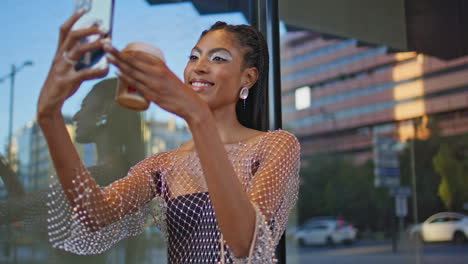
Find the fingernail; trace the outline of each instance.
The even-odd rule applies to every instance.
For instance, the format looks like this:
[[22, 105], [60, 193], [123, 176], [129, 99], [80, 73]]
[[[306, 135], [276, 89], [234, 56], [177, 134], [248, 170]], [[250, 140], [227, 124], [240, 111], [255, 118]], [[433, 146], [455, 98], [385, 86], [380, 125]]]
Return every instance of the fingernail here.
[[107, 41], [106, 40], [103, 44], [103, 46], [105, 49], [112, 50], [113, 48], [111, 44]]
[[105, 45], [105, 44], [110, 43], [111, 43], [111, 39], [109, 38], [104, 38], [100, 40], [101, 43]]
[[106, 53], [106, 55], [105, 55], [107, 59], [112, 60], [110, 61], [115, 61], [115, 57], [111, 54], [110, 53]]

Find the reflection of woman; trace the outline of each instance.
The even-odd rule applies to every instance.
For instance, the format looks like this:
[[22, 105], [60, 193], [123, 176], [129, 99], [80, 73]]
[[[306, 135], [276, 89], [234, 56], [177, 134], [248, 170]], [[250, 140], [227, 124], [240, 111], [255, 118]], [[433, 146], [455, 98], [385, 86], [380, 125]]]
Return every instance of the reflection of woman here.
[[[104, 41], [80, 45], [77, 40], [91, 34], [102, 34], [97, 27], [70, 32], [71, 27], [81, 14], [75, 14], [62, 27], [58, 51], [47, 79], [42, 89], [38, 104], [38, 119], [47, 141], [63, 191], [51, 194], [57, 202], [51, 206], [50, 231], [51, 241], [54, 246], [80, 254], [97, 254], [107, 249], [122, 238], [140, 233], [146, 213], [151, 213], [156, 223], [167, 236], [169, 263], [197, 263], [232, 262], [271, 263], [274, 259], [274, 250], [285, 227], [288, 214], [297, 199], [298, 181], [299, 146], [295, 137], [283, 130], [263, 132], [249, 128], [255, 121], [253, 108], [256, 100], [262, 100], [267, 78], [268, 58], [264, 37], [251, 26], [231, 26], [218, 22], [203, 34], [192, 51], [184, 73], [184, 84], [171, 72], [161, 60], [150, 55], [125, 56]], [[60, 111], [64, 101], [73, 94], [84, 80], [104, 76], [108, 70], [87, 69], [76, 72], [73, 65], [83, 52], [104, 47], [110, 61], [120, 69], [120, 77], [161, 107], [185, 119], [194, 138], [177, 149], [148, 157], [134, 166], [125, 177], [104, 188], [99, 187], [83, 166], [68, 136]], [[247, 109], [242, 113], [244, 101]]]
[[[117, 78], [112, 78], [101, 81], [95, 85], [83, 100], [81, 108], [73, 117], [76, 126], [75, 139], [78, 143], [95, 143], [97, 154], [96, 164], [94, 166], [87, 168], [91, 175], [99, 185], [108, 185], [126, 173], [132, 165], [144, 158], [144, 153], [143, 137], [141, 127], [141, 119], [139, 114], [125, 109], [116, 104], [114, 99], [116, 94]], [[125, 255], [125, 263], [139, 263], [137, 253], [142, 251], [142, 244], [140, 240], [135, 238], [130, 241], [132, 243], [127, 243]], [[95, 263], [103, 263], [107, 259], [101, 258], [86, 258], [80, 257], [75, 259], [82, 264], [83, 261]], [[69, 261], [71, 256], [67, 256], [64, 260]], [[111, 258], [107, 260], [112, 262]]]
[[113, 78], [104, 80], [96, 84], [84, 99], [81, 108], [73, 117], [76, 126], [75, 139], [78, 143], [95, 143], [97, 154], [96, 165], [88, 169], [99, 185], [107, 185], [118, 179], [118, 175], [124, 175], [132, 165], [144, 158], [144, 149], [141, 126], [141, 119], [139, 114], [125, 109], [116, 104], [114, 100], [117, 86], [117, 79]]
[[[131, 165], [144, 158], [144, 149], [141, 129], [141, 119], [138, 113], [124, 109], [116, 104], [114, 100], [117, 80], [113, 78], [104, 80], [96, 84], [83, 100], [80, 110], [72, 117], [76, 125], [75, 140], [79, 143], [95, 143], [97, 152], [96, 164], [91, 167], [87, 168], [98, 184], [107, 185], [116, 180], [127, 172]], [[32, 193], [26, 193], [8, 203], [0, 205], [0, 212], [8, 214], [1, 220], [28, 220], [27, 225], [33, 225], [34, 230], [44, 232], [43, 227], [46, 219], [47, 209], [47, 190], [43, 190]], [[53, 251], [48, 261], [52, 263], [103, 263], [111, 261], [107, 256], [80, 256]], [[133, 255], [137, 250], [132, 246], [141, 241], [133, 240], [131, 244], [126, 247], [125, 258], [127, 263], [139, 263], [131, 261], [137, 258]]]
[[[114, 99], [116, 93], [117, 81], [116, 77], [98, 82], [86, 96], [82, 101], [81, 108], [72, 118], [76, 126], [75, 135], [75, 141], [79, 143], [95, 143], [97, 153], [95, 165], [87, 168], [91, 176], [95, 179], [97, 184], [102, 185], [108, 185], [119, 178], [126, 173], [133, 164], [144, 158], [145, 152], [143, 142], [143, 137], [141, 127], [141, 119], [138, 113], [125, 109], [116, 104]], [[137, 253], [143, 250], [140, 239], [134, 238], [127, 244], [125, 252], [125, 263], [139, 263]], [[68, 254], [64, 254], [62, 260], [68, 262], [73, 260], [79, 263], [97, 263], [112, 262], [111, 258], [103, 256], [81, 257], [74, 258]]]
[[[96, 164], [87, 169], [99, 185], [107, 185], [116, 180], [127, 172], [132, 165], [144, 158], [144, 150], [141, 126], [141, 119], [138, 113], [124, 109], [115, 103], [114, 99], [116, 91], [117, 78], [103, 80], [96, 84], [83, 100], [80, 110], [74, 115], [73, 120], [76, 124], [75, 139], [78, 143], [95, 143], [97, 152]], [[10, 170], [12, 175], [8, 175], [12, 186], [8, 202], [0, 204], [0, 225], [14, 221], [26, 221], [27, 227], [31, 227], [40, 237], [45, 231], [44, 224], [46, 223], [47, 207], [47, 190], [25, 193], [14, 172]], [[49, 260], [52, 263], [104, 263], [108, 257], [102, 256], [79, 257], [54, 251]], [[141, 241], [134, 240], [126, 249], [126, 263], [131, 263], [137, 257], [133, 254], [138, 250], [131, 246]], [[0, 171], [5, 163], [2, 159]]]

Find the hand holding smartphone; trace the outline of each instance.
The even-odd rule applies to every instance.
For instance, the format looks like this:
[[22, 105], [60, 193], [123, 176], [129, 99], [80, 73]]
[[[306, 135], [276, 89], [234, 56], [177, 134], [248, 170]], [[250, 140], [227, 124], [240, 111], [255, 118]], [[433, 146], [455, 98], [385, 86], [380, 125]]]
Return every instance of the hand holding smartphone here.
[[[104, 36], [93, 35], [83, 39], [79, 42], [84, 43], [96, 41], [99, 38], [110, 38], [112, 32], [114, 0], [75, 0], [75, 12], [84, 8], [86, 12], [73, 26], [72, 30], [76, 30], [93, 26], [99, 27], [102, 31], [106, 33]], [[75, 66], [75, 70], [79, 70], [85, 68], [96, 68], [103, 69], [108, 67], [108, 63], [105, 57], [105, 52], [101, 49], [88, 52], [83, 55]]]

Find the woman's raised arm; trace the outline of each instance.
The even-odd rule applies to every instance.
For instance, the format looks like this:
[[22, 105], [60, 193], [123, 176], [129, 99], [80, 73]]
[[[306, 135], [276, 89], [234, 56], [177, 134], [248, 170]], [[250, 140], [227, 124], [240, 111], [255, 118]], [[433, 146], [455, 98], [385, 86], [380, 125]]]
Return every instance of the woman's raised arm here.
[[50, 196], [48, 225], [50, 241], [54, 247], [78, 254], [97, 254], [106, 250], [122, 238], [141, 232], [140, 224], [144, 214], [140, 211], [157, 193], [162, 180], [157, 164], [163, 165], [166, 154], [162, 153], [148, 158], [133, 167], [125, 178], [119, 180], [104, 188], [100, 187], [90, 175], [80, 158], [67, 130], [61, 111], [64, 102], [73, 95], [84, 81], [105, 76], [109, 69], [95, 69], [87, 68], [76, 71], [74, 63], [85, 53], [89, 51], [102, 48], [104, 40], [99, 40], [87, 43], [81, 43], [80, 39], [93, 35], [103, 35], [99, 28], [93, 27], [77, 30], [72, 30], [73, 24], [84, 14], [80, 11], [71, 17], [61, 26], [58, 47], [50, 70], [40, 93], [37, 108], [37, 119], [47, 142], [60, 186], [54, 186], [51, 190]]
[[[50, 154], [60, 182], [65, 190], [73, 188], [72, 180], [77, 171], [85, 170], [83, 165], [66, 129], [65, 122], [61, 112], [62, 107], [65, 101], [76, 92], [83, 81], [104, 76], [108, 73], [108, 69], [84, 69], [80, 71], [75, 71], [75, 61], [79, 59], [84, 53], [102, 47], [102, 41], [95, 41], [84, 44], [79, 42], [82, 38], [92, 35], [103, 35], [99, 28], [95, 27], [91, 27], [73, 31], [72, 27], [77, 20], [84, 14], [84, 9], [70, 17], [60, 28], [58, 47], [49, 72], [45, 82], [41, 90], [37, 106], [37, 120], [42, 130], [48, 145]], [[71, 192], [66, 192], [71, 203], [74, 199]]]

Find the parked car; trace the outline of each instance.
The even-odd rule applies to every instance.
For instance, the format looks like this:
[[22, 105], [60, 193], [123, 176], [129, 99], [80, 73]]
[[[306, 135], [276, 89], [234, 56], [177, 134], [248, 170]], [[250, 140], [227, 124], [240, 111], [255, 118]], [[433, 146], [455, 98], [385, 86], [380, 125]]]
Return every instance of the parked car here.
[[431, 216], [426, 220], [422, 223], [414, 225], [410, 229], [410, 236], [415, 239], [419, 239], [424, 242], [441, 242], [452, 241], [458, 243], [462, 243], [467, 241], [468, 235], [468, 216], [459, 213], [451, 212], [441, 212]]
[[315, 217], [317, 218], [312, 218], [306, 221], [303, 225], [299, 226], [294, 236], [301, 246], [316, 245], [333, 245], [342, 243], [345, 244], [351, 244], [355, 242], [357, 233], [357, 229], [352, 225], [344, 220], [340, 217]]

